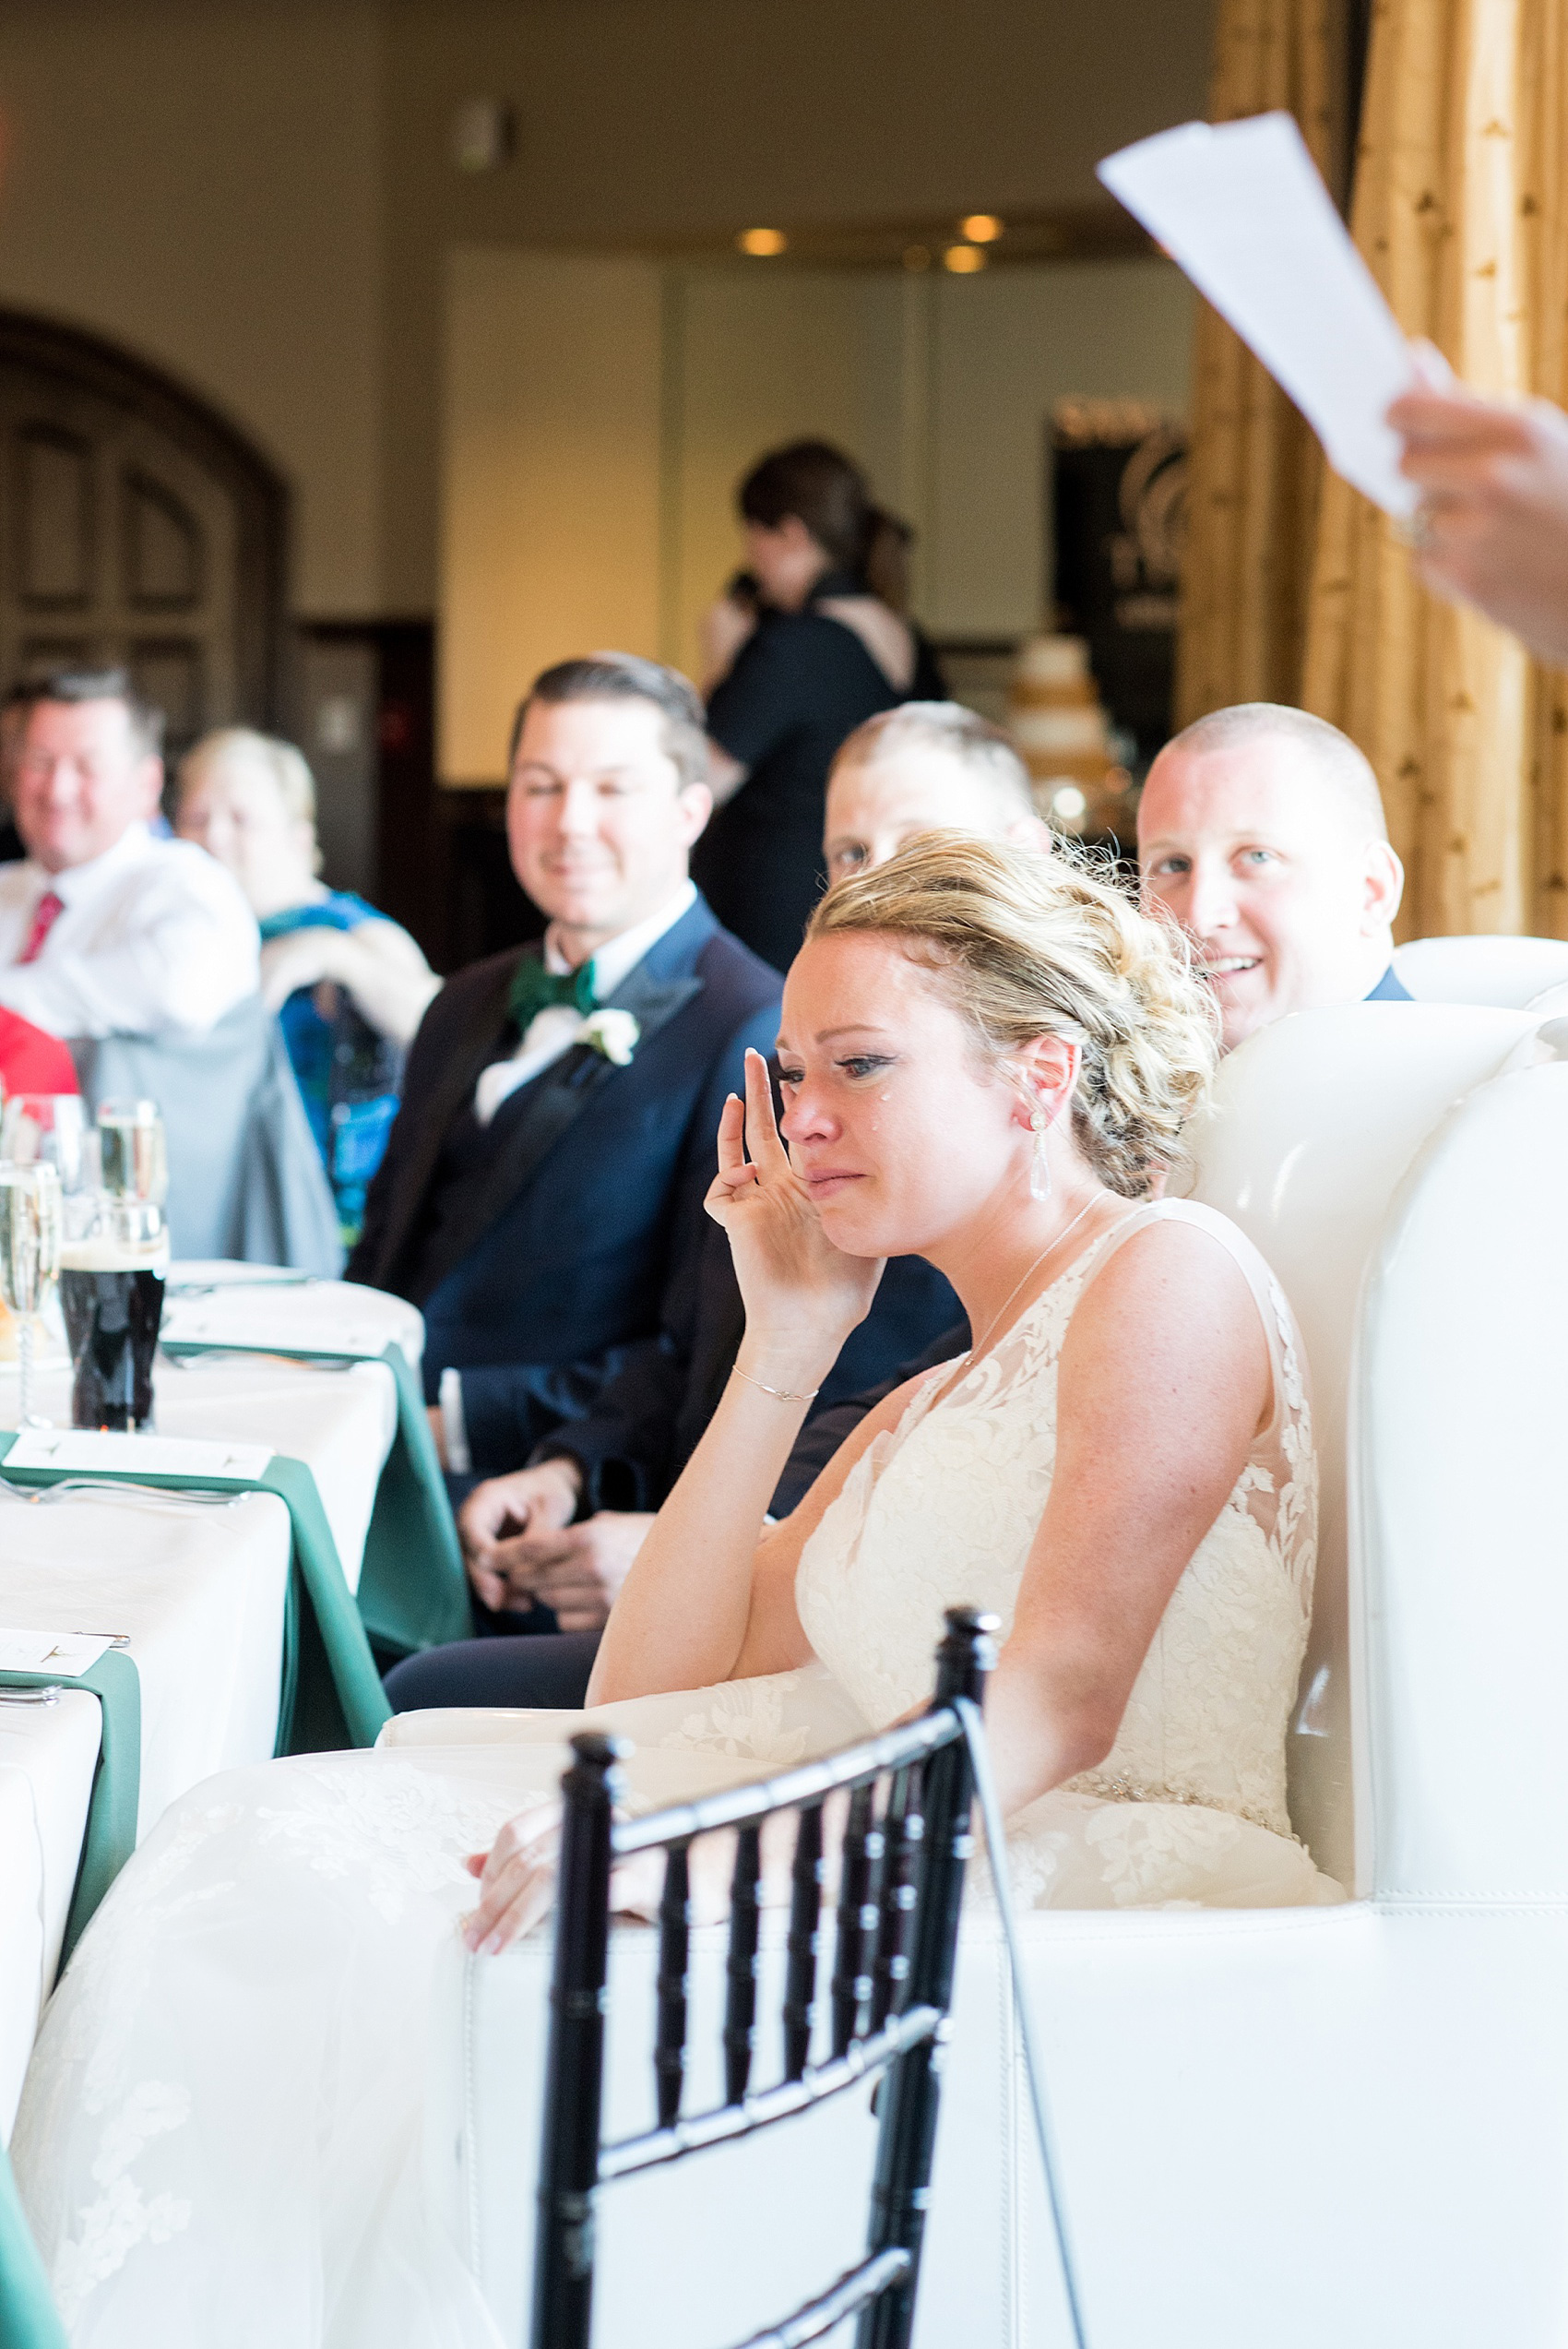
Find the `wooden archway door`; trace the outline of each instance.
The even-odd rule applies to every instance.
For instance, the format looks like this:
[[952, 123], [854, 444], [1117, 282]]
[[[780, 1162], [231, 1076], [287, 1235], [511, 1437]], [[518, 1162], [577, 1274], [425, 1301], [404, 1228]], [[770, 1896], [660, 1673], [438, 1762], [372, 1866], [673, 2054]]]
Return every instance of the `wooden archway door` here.
[[174, 382], [108, 342], [33, 315], [0, 310], [0, 690], [55, 666], [125, 665], [145, 697], [163, 709], [174, 755], [210, 725], [232, 722], [276, 725], [279, 695], [288, 492], [267, 460], [215, 411]]

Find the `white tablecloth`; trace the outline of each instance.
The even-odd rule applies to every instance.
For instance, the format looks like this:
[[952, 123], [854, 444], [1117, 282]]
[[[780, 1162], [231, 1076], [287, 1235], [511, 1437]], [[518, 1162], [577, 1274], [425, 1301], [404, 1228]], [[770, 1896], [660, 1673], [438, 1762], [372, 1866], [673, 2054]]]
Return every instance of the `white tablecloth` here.
[[265, 1268], [181, 1259], [171, 1267], [162, 1333], [170, 1341], [272, 1342], [374, 1355], [397, 1341], [414, 1365], [421, 1362], [423, 1339], [422, 1318], [415, 1307], [397, 1296], [355, 1284], [311, 1278], [268, 1279]]
[[0, 2140], [8, 2140], [42, 2001], [53, 1978], [76, 1874], [100, 1739], [100, 1707], [95, 1694], [67, 1689], [54, 1706], [0, 1701]]
[[[283, 1614], [291, 1544], [287, 1506], [274, 1495], [244, 1495], [226, 1508], [193, 1507], [108, 1495], [76, 1493], [37, 1502], [0, 1497], [0, 1627], [126, 1634], [141, 1682], [142, 1737], [138, 1832], [145, 1836], [171, 1802], [219, 1770], [268, 1759], [276, 1740]], [[97, 1698], [72, 1690], [56, 1709], [0, 1705], [0, 2133], [7, 2134], [37, 2017], [41, 1984], [52, 1980], [77, 1867], [100, 1731]], [[160, 1434], [262, 1443], [311, 1467], [350, 1584], [356, 1587], [377, 1485], [396, 1428], [396, 1392], [389, 1369], [376, 1361], [334, 1370], [267, 1357], [227, 1355], [158, 1367], [155, 1383]], [[324, 1319], [343, 1312], [339, 1283], [322, 1283], [269, 1299], [270, 1311], [293, 1305], [288, 1335], [314, 1346]], [[41, 1368], [33, 1408], [62, 1425], [69, 1422], [68, 1365], [51, 1360]], [[377, 1296], [370, 1309], [401, 1342], [412, 1309]], [[0, 1427], [17, 1424], [15, 1365], [0, 1366]], [[365, 1291], [347, 1291], [358, 1328], [366, 1325]]]

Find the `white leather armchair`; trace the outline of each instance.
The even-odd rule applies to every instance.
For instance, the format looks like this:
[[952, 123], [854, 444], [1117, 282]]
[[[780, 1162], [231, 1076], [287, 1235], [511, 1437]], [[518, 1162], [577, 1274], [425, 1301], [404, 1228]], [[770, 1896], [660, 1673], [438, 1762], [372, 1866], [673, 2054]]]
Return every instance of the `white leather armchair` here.
[[1469, 935], [1424, 938], [1396, 948], [1393, 966], [1402, 984], [1418, 1001], [1524, 1008], [1542, 991], [1568, 982], [1568, 942], [1546, 938], [1496, 935]]
[[[1499, 1009], [1414, 1005], [1309, 1013], [1261, 1033], [1227, 1062], [1197, 1151], [1195, 1194], [1236, 1217], [1274, 1264], [1298, 1311], [1313, 1375], [1325, 1510], [1313, 1635], [1291, 1747], [1296, 1825], [1354, 1898], [1313, 1911], [1045, 1912], [1022, 1924], [1091, 2349], [1385, 2349], [1409, 2341], [1428, 2349], [1546, 2349], [1568, 2337], [1568, 1801], [1560, 1722], [1568, 1633], [1559, 1456], [1568, 1397], [1568, 1065], [1532, 1055], [1529, 1019]], [[980, 1916], [967, 1928], [916, 2338], [921, 2349], [1059, 2349], [1069, 2338], [1019, 2075], [1004, 1958]], [[700, 2202], [700, 2165], [670, 2191], [606, 2190], [599, 2349], [706, 2349], [763, 2321], [788, 2301], [792, 2242], [857, 2253], [863, 2224], [867, 2120], [857, 2097], [841, 2101], [800, 2172], [757, 2164], [747, 2194], [759, 2225], [741, 2230], [731, 2186], [718, 2226]], [[520, 2341], [538, 2112], [544, 1948], [469, 1968], [467, 2033], [432, 2135], [451, 2172], [465, 2242], [508, 2338]], [[611, 2030], [640, 2037], [650, 1999], [621, 1993]]]

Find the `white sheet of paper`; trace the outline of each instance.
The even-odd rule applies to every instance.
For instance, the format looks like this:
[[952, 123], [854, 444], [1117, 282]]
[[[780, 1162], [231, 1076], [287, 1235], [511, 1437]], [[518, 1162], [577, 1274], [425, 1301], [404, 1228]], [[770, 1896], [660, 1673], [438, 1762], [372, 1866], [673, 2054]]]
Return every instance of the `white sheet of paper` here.
[[136, 1474], [151, 1477], [203, 1476], [219, 1480], [253, 1481], [263, 1475], [273, 1455], [270, 1448], [253, 1444], [93, 1431], [34, 1429], [18, 1436], [0, 1470], [4, 1473], [25, 1468], [50, 1468], [75, 1474]]
[[42, 1672], [72, 1678], [89, 1669], [113, 1643], [111, 1636], [0, 1628], [0, 1670]]
[[1397, 471], [1401, 443], [1383, 420], [1388, 405], [1416, 379], [1408, 342], [1336, 209], [1291, 115], [1278, 112], [1219, 125], [1193, 122], [1130, 146], [1100, 162], [1097, 176], [1167, 250], [1278, 382], [1315, 430], [1335, 470], [1392, 515], [1408, 516], [1418, 503], [1418, 492]]

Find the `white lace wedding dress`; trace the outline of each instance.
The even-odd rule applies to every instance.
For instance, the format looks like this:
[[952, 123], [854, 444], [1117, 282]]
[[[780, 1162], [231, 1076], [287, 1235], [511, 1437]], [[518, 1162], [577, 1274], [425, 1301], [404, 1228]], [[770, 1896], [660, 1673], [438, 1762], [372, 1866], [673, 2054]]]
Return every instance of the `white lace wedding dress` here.
[[[461, 1856], [486, 1846], [505, 1817], [554, 1791], [573, 1716], [477, 1713], [415, 1724], [451, 1740], [279, 1762], [211, 1780], [172, 1810], [117, 1882], [47, 2012], [13, 2146], [16, 2168], [75, 2349], [500, 2349], [500, 2337], [431, 2178], [430, 2051], [459, 2029], [461, 1974], [464, 1960], [457, 1923], [474, 1897]], [[1246, 1270], [1267, 1333], [1277, 1396], [1272, 1420], [1172, 1594], [1106, 1763], [1035, 1803], [1010, 1823], [1014, 1880], [1026, 1905], [1292, 1905], [1343, 1897], [1292, 1838], [1285, 1806], [1284, 1733], [1304, 1648], [1314, 1557], [1315, 1472], [1301, 1372], [1286, 1302], [1254, 1250], [1223, 1218], [1187, 1203], [1131, 1209], [944, 1398], [936, 1372], [858, 1464], [801, 1559], [798, 1604], [819, 1663], [782, 1675], [602, 1708], [591, 1718], [634, 1737], [634, 1798], [650, 1804], [823, 1750], [899, 1713], [929, 1691], [944, 1606], [964, 1602], [992, 1607], [1006, 1625], [1053, 1474], [1056, 1364], [1074, 1306], [1106, 1257], [1152, 1219], [1178, 1217], [1214, 1234]]]

